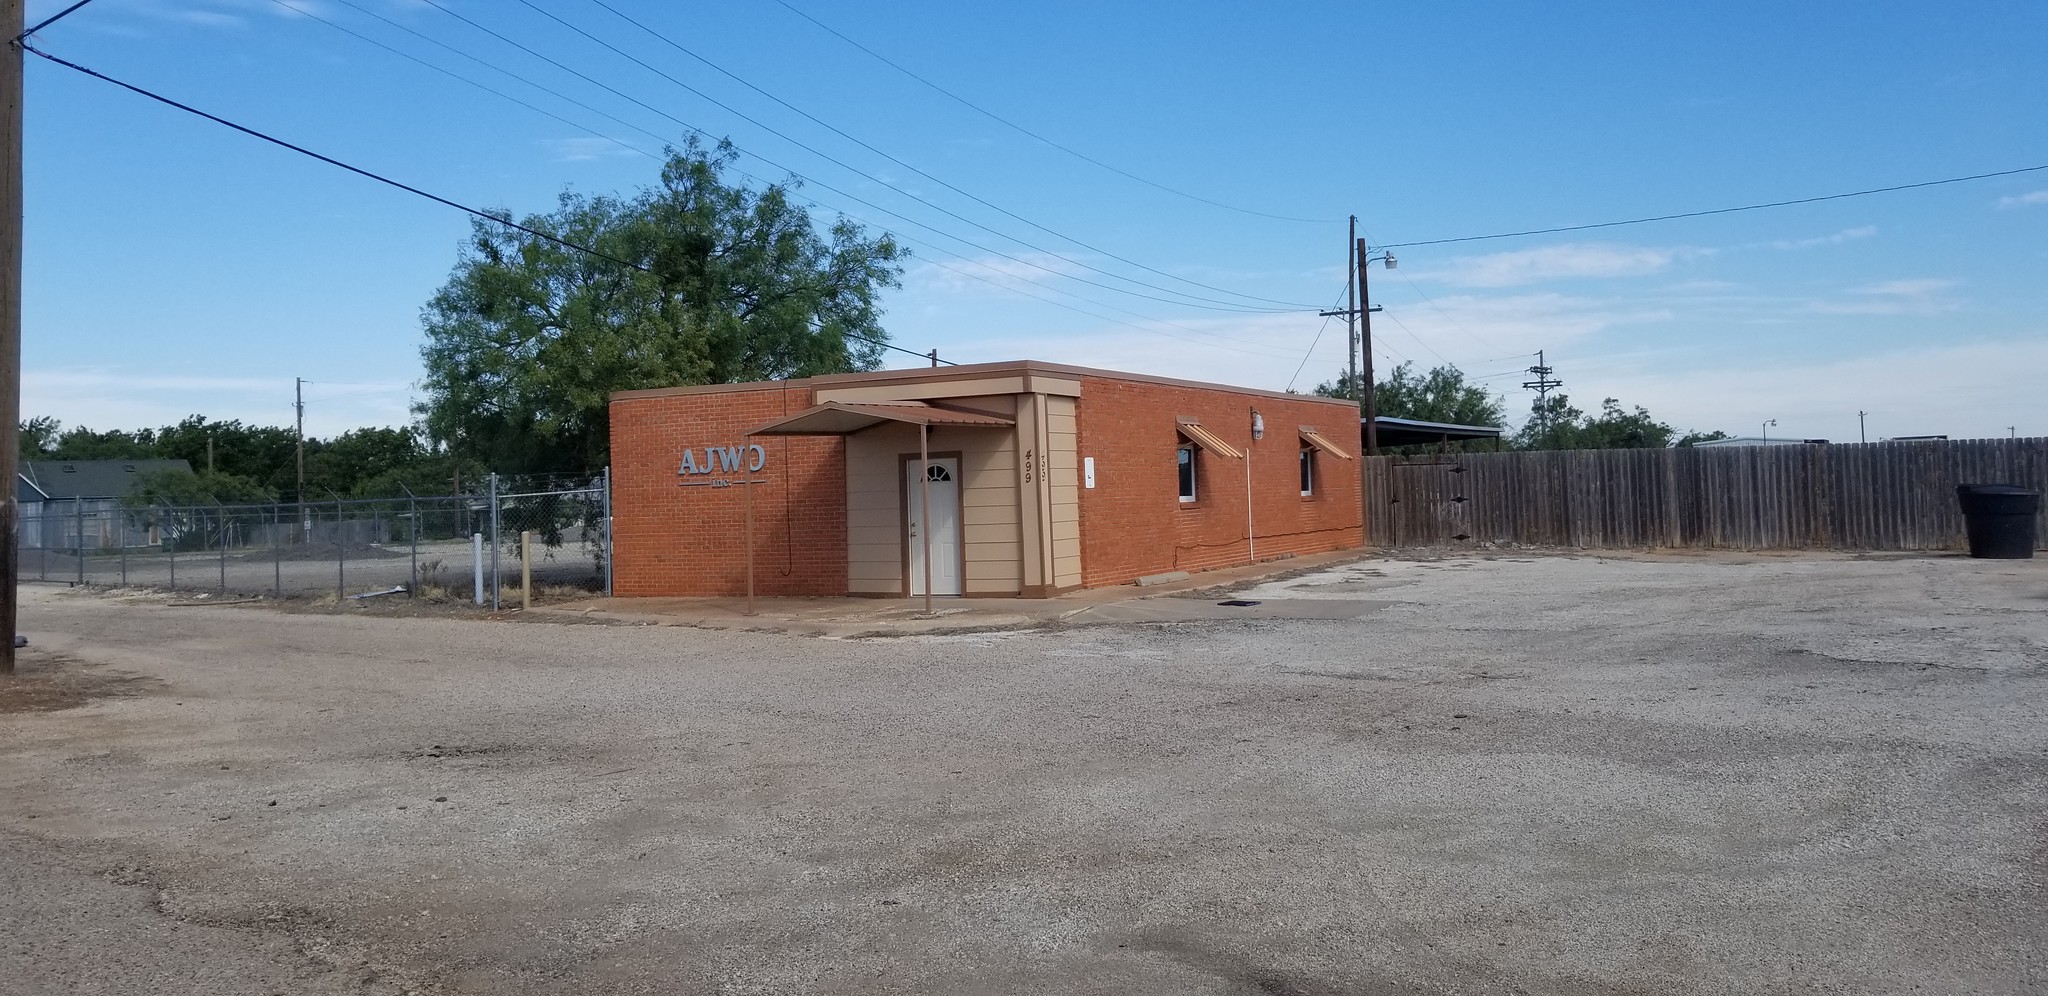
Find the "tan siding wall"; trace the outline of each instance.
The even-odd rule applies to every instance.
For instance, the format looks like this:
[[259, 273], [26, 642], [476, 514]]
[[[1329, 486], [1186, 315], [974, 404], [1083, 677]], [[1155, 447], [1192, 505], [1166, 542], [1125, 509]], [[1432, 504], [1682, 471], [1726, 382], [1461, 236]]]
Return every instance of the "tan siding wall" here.
[[[973, 594], [1014, 594], [1022, 590], [1014, 434], [1006, 431], [939, 427], [933, 431], [930, 444], [932, 453], [958, 453], [961, 466], [961, 526], [964, 561], [963, 588]], [[863, 593], [897, 593], [903, 591], [902, 457], [918, 452], [918, 432], [913, 425], [880, 426], [847, 437], [847, 471], [848, 574], [850, 590]], [[979, 397], [948, 400], [963, 407], [1006, 414], [1016, 411], [1013, 397]]]
[[1074, 398], [1056, 396], [1047, 398], [1048, 460], [1048, 478], [1050, 482], [1053, 560], [1052, 584], [1057, 587], [1079, 586], [1083, 578], [1080, 561], [1079, 510], [1080, 475], [1077, 448], [1076, 402]]

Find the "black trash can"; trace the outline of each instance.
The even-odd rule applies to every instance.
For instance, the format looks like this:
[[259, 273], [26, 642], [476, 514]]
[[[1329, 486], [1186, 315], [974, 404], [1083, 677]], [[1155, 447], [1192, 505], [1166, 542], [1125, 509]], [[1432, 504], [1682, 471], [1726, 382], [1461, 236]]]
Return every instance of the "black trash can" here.
[[1957, 491], [1965, 521], [1970, 556], [1974, 558], [1999, 559], [2028, 559], [2033, 557], [2037, 542], [2037, 519], [2040, 508], [2041, 495], [2040, 491], [2015, 485], [1995, 484], [1959, 485]]

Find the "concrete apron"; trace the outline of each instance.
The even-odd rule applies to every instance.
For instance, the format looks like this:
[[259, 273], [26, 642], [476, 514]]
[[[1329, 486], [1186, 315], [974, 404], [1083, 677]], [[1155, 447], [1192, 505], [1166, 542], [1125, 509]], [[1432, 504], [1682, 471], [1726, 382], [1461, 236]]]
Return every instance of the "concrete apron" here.
[[1257, 605], [1227, 606], [1235, 590], [1273, 579], [1348, 565], [1371, 555], [1367, 550], [1347, 550], [1208, 571], [1182, 581], [1142, 588], [1130, 584], [1080, 591], [1048, 599], [984, 598], [940, 600], [932, 614], [924, 614], [922, 599], [876, 599], [845, 597], [760, 597], [755, 615], [746, 615], [744, 598], [602, 598], [530, 609], [535, 616], [621, 624], [786, 632], [840, 638], [1143, 623], [1191, 623], [1265, 619], [1353, 620], [1395, 603], [1382, 600], [1297, 596], [1283, 588], [1269, 588], [1246, 599]]

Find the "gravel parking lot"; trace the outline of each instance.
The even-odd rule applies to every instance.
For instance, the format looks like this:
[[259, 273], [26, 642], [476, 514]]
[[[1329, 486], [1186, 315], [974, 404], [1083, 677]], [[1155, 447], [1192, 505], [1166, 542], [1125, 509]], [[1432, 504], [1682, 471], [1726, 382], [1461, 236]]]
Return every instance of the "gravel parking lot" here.
[[2028, 993], [2048, 986], [2048, 563], [1932, 558], [1502, 556], [1427, 561], [1375, 559], [1255, 588], [1254, 600], [1354, 600], [1351, 617], [1123, 623], [1033, 631], [854, 640], [695, 629], [274, 612], [42, 590], [25, 591], [23, 674], [0, 699], [0, 987], [11, 993], [1188, 993], [1245, 994]]

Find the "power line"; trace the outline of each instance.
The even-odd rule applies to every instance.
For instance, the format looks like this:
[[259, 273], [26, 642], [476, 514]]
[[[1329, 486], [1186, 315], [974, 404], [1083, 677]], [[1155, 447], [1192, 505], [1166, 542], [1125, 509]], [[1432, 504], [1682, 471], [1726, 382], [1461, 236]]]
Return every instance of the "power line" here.
[[[1260, 302], [1295, 307], [1296, 303], [1256, 296], [1192, 280], [1124, 257], [1043, 225], [1002, 207], [850, 134], [732, 72], [640, 21], [620, 11], [605, 0], [588, 0], [632, 26], [760, 95], [863, 148], [979, 204], [1042, 232], [1135, 268], [1200, 288]], [[651, 70], [660, 72], [528, 0], [518, 0], [525, 6]], [[694, 88], [668, 77], [679, 85], [722, 108], [762, 127], [766, 126]]]
[[1229, 211], [1276, 220], [1314, 224], [1341, 224], [1344, 219], [1328, 218], [1303, 218], [1265, 212], [1236, 206], [1180, 190], [1117, 167], [1044, 136], [974, 103], [878, 53], [806, 12], [782, 0], [776, 0], [781, 6], [858, 50], [915, 81], [1003, 125], [1048, 146], [1120, 176], [1180, 197]]
[[[666, 72], [543, 10], [534, 8], [557, 22], [622, 57], [774, 135], [849, 172], [885, 187], [956, 220], [1062, 261], [1130, 284], [1177, 295], [1188, 300], [1162, 299], [1075, 277], [1069, 277], [1122, 293], [1208, 310], [1248, 313], [1271, 313], [1281, 309], [1250, 307], [1232, 302], [1190, 294], [1122, 275], [1058, 253], [990, 227], [901, 188], [883, 179], [840, 160], [716, 100]], [[421, 1], [460, 21], [505, 43], [671, 120], [693, 131], [704, 132], [702, 128], [684, 121], [624, 93], [533, 49], [446, 6], [438, 0]], [[808, 178], [757, 153], [735, 147], [737, 151], [745, 152], [764, 163], [802, 179]], [[821, 182], [821, 186], [881, 210], [888, 210]], [[1032, 265], [1060, 276], [1058, 271], [1008, 254], [998, 253], [1026, 265]], [[996, 251], [979, 246], [989, 253]]]
[[1343, 307], [1349, 294], [1349, 287], [1348, 282], [1345, 296], [1336, 303], [1331, 311], [1324, 314], [1324, 322], [1319, 328], [1310, 346], [1303, 356], [1297, 370], [1288, 383], [1287, 390], [1291, 391], [1319, 344], [1320, 340], [1336, 313], [1335, 309]]
[[1731, 207], [1671, 214], [1617, 221], [1494, 234], [1388, 244], [1379, 248], [1401, 248], [1514, 238], [1618, 227], [1799, 205], [2029, 173], [2048, 170], [2048, 164], [1824, 195]]
[[1420, 346], [1446, 365], [1455, 366], [1455, 364], [1436, 350], [1420, 337], [1411, 331], [1398, 317], [1394, 312], [1385, 311], [1386, 316], [1393, 321], [1406, 334]]
[[[274, 145], [504, 227], [525, 233], [566, 249], [645, 273], [653, 273], [650, 268], [515, 222], [505, 217], [478, 209], [325, 155], [197, 108], [43, 51], [23, 40], [23, 50], [62, 66]], [[928, 360], [932, 356], [843, 329], [836, 334]]]
[[[366, 36], [292, 5], [286, 0], [272, 1], [361, 40], [548, 117], [648, 158], [660, 160], [660, 156], [563, 117]], [[553, 89], [495, 65], [346, 0], [342, 4], [548, 94], [626, 125], [663, 142], [662, 137], [590, 106]], [[993, 286], [1081, 314], [1151, 334], [1224, 349], [1234, 348], [1192, 339], [1099, 314], [1019, 290], [975, 273], [929, 259], [935, 265]], [[1199, 329], [1146, 315], [1087, 297], [1026, 276], [1011, 276], [1061, 295], [1147, 321], [1205, 336], [1256, 346], [1263, 344]], [[989, 266], [924, 240], [890, 231], [892, 236], [973, 266]], [[829, 209], [858, 222], [883, 231], [889, 231], [840, 208], [801, 195], [796, 199], [813, 207]], [[774, 184], [740, 170], [733, 172], [766, 188]], [[1252, 355], [1269, 356], [1273, 354], [1251, 350], [1234, 350]]]
[[[976, 249], [1050, 274], [1125, 295], [1188, 307], [1204, 307], [1176, 299], [1159, 297], [1064, 273], [1037, 262], [1007, 253], [926, 225], [900, 213], [820, 181], [810, 180], [819, 186], [912, 226]], [[531, 87], [667, 144], [669, 139], [479, 57], [366, 8], [351, 0], [338, 0], [344, 5], [397, 29]], [[702, 129], [694, 125], [484, 27], [454, 14], [477, 29], [606, 91], [663, 117], [688, 130], [701, 133]], [[972, 262], [967, 257], [894, 232], [836, 206], [824, 205], [839, 213], [903, 239], [923, 245], [961, 260]], [[655, 159], [659, 157], [596, 130], [572, 123], [579, 130]], [[1039, 285], [1074, 298], [1118, 310], [1122, 309], [1033, 280]], [[801, 180], [808, 178], [755, 153], [747, 153], [754, 158]], [[770, 182], [742, 171], [734, 170], [741, 176], [766, 186], [773, 186]], [[523, 106], [533, 106], [509, 97]], [[1207, 310], [1235, 310], [1215, 308]]]
[[636, 153], [656, 159], [661, 158], [638, 147], [601, 133], [512, 95], [434, 64], [297, 6], [290, 0], [272, 0], [273, 3], [405, 59], [577, 129]]

